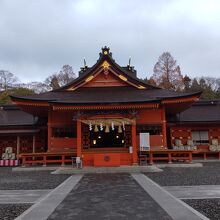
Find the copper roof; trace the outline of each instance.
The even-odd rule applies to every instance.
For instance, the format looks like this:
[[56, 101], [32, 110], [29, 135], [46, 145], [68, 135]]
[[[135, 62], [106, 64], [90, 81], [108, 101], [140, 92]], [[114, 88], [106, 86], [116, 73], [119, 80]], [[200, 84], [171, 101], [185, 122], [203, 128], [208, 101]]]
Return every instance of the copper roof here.
[[205, 123], [210, 122], [215, 123], [220, 122], [220, 100], [206, 100], [208, 101], [201, 100], [203, 101], [198, 101], [194, 103], [191, 107], [184, 111], [178, 114], [178, 116], [176, 120], [174, 120], [174, 122], [187, 123]]
[[0, 126], [16, 126], [31, 125], [35, 125], [36, 123], [36, 121], [33, 115], [27, 113], [21, 110], [18, 106], [10, 105], [8, 106], [1, 106], [0, 109]]
[[145, 102], [151, 102], [160, 101], [169, 98], [186, 97], [194, 95], [198, 95], [201, 93], [178, 93], [173, 91], [161, 89], [156, 89], [139, 90], [135, 88], [127, 87], [117, 87], [113, 88], [107, 87], [101, 87], [97, 88], [80, 88], [75, 91], [71, 92], [53, 91], [45, 93], [30, 96], [20, 97], [13, 96], [13, 98], [27, 100], [54, 102], [76, 104], [112, 103], [124, 103]]

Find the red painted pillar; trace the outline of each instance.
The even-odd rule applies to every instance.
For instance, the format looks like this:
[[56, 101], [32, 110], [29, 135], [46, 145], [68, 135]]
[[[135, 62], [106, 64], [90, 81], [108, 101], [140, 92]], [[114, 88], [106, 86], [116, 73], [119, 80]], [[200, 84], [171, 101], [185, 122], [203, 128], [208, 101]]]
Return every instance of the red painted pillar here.
[[50, 152], [51, 152], [51, 145], [52, 131], [51, 125], [52, 119], [52, 113], [50, 110], [48, 113], [48, 125], [47, 123], [48, 127], [48, 147], [47, 151]]
[[82, 155], [82, 136], [81, 131], [82, 133], [81, 128], [81, 121], [79, 120], [77, 120], [77, 157], [80, 157], [81, 159]]
[[166, 124], [166, 114], [165, 109], [163, 109], [161, 110], [162, 116], [162, 128], [163, 142], [163, 146], [166, 150], [167, 148], [167, 139]]
[[138, 163], [137, 148], [136, 133], [136, 123], [134, 124], [132, 124], [132, 140], [133, 154], [133, 165], [137, 165]]

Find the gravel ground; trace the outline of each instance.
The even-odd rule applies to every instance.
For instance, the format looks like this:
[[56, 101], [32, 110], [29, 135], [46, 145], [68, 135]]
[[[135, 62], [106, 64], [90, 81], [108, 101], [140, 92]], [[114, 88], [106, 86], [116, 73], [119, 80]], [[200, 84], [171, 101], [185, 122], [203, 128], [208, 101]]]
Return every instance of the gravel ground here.
[[58, 175], [50, 174], [51, 171], [30, 171], [12, 172], [12, 168], [6, 167], [1, 167], [0, 170], [0, 190], [21, 190], [42, 189], [52, 189], [56, 187], [71, 175], [67, 175], [61, 174], [63, 175]]
[[199, 185], [220, 185], [220, 162], [205, 162], [207, 163], [203, 163], [203, 167], [185, 168], [163, 168], [164, 172], [154, 173], [146, 173], [147, 176], [157, 183], [162, 186], [170, 186]]
[[30, 204], [0, 204], [0, 219], [3, 220], [12, 220], [21, 214], [32, 205]]
[[220, 199], [203, 199], [198, 200], [192, 199], [194, 200], [182, 200], [186, 203], [191, 206], [195, 209], [203, 214], [212, 220], [219, 220], [220, 218]]

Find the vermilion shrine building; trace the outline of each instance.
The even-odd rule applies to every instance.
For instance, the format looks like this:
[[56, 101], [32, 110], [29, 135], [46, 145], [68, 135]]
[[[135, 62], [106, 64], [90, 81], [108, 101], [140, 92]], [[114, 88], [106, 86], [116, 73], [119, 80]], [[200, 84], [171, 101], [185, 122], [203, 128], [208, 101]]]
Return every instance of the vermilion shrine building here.
[[1, 151], [5, 147], [11, 145], [17, 154], [34, 152], [61, 153], [68, 153], [82, 158], [85, 166], [108, 166], [131, 165], [138, 163], [138, 154], [140, 138], [139, 133], [149, 134], [149, 144], [151, 150], [166, 150], [172, 146], [176, 137], [184, 144], [195, 136], [195, 143], [206, 150], [212, 138], [220, 138], [220, 111], [216, 102], [197, 102], [201, 93], [180, 93], [159, 88], [148, 84], [137, 78], [136, 72], [132, 66], [121, 67], [114, 60], [108, 47], [104, 47], [96, 64], [91, 67], [84, 66], [79, 73], [79, 77], [68, 84], [56, 90], [40, 94], [24, 97], [13, 96], [12, 100], [21, 110], [16, 107], [4, 107], [1, 111], [3, 116], [7, 118], [2, 125], [0, 118]]

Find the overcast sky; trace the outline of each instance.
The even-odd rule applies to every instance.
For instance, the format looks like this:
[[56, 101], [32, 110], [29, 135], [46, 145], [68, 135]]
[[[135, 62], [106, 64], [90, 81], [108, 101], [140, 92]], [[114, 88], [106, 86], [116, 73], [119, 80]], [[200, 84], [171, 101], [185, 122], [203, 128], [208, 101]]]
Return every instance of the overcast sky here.
[[163, 51], [169, 51], [177, 61], [183, 73], [192, 77], [197, 76], [213, 76], [220, 77], [220, 0], [214, 0], [116, 0], [106, 1], [100, 0], [0, 0], [0, 69], [9, 70], [25, 82], [37, 80], [43, 80], [49, 75], [60, 70], [64, 64], [70, 64], [76, 73], [83, 64], [83, 60], [85, 56], [88, 66], [93, 65], [98, 58], [98, 54], [102, 46], [109, 46], [116, 61], [122, 66], [127, 65], [129, 57], [132, 56], [132, 64], [136, 69], [140, 78], [152, 75], [154, 65]]

